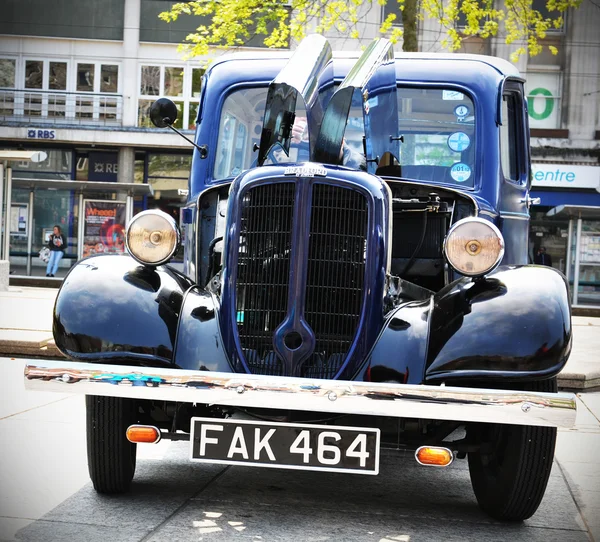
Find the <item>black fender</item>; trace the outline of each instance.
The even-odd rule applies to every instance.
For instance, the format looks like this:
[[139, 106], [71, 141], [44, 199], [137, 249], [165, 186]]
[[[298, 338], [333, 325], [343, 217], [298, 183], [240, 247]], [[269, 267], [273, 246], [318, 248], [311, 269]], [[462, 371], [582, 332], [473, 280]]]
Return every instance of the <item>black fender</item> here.
[[567, 362], [572, 343], [571, 310], [566, 279], [559, 271], [548, 267], [527, 265], [523, 266], [503, 266], [487, 277], [475, 280], [464, 277], [452, 283], [437, 293], [428, 301], [407, 303], [394, 310], [386, 320], [386, 324], [364, 367], [356, 378], [362, 380], [392, 380], [414, 384], [460, 381], [527, 380], [549, 378], [558, 374]]
[[102, 255], [88, 258], [75, 265], [65, 278], [56, 299], [53, 322], [53, 332], [56, 345], [67, 357], [79, 361], [172, 367], [179, 316], [186, 291], [194, 285], [190, 279], [168, 266], [153, 268], [143, 266], [127, 255]]
[[[187, 291], [180, 314], [180, 318], [176, 342], [174, 361], [178, 367], [191, 370], [204, 370], [216, 372], [231, 372], [232, 368], [229, 363], [221, 335], [218, 314], [218, 299], [212, 294], [196, 286]], [[242, 366], [235, 368], [238, 372], [245, 372]]]

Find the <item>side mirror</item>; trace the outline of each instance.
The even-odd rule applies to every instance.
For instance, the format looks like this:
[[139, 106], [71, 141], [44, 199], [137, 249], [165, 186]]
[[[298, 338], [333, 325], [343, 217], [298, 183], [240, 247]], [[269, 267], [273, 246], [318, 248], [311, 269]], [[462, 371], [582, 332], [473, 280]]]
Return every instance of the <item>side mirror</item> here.
[[170, 100], [166, 98], [160, 98], [153, 103], [150, 109], [150, 118], [152, 122], [156, 127], [161, 128], [172, 126], [177, 119], [178, 113], [176, 105]]

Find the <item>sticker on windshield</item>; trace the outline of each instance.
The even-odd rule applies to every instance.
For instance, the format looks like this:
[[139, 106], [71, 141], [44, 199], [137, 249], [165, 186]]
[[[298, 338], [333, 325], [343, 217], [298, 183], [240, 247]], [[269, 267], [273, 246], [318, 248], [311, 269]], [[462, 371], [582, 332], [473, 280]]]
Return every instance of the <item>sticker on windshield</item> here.
[[448, 138], [447, 143], [450, 149], [455, 152], [461, 152], [467, 149], [470, 145], [470, 138], [466, 133], [462, 132], [456, 132], [451, 134]]
[[469, 108], [465, 105], [459, 105], [454, 108], [454, 113], [457, 118], [462, 120], [465, 117], [469, 114]]
[[467, 164], [463, 163], [457, 163], [452, 166], [450, 174], [453, 179], [457, 182], [461, 183], [466, 181], [470, 178], [471, 174], [471, 168]]
[[443, 90], [443, 97], [442, 95], [443, 100], [463, 100], [464, 98], [464, 94], [460, 92], [451, 90]]

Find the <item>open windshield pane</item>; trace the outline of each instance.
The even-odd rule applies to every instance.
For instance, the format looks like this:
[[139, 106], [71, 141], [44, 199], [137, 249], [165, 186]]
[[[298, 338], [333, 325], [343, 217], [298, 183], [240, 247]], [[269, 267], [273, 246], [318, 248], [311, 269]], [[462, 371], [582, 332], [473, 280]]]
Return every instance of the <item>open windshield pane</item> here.
[[[259, 146], [267, 93], [267, 87], [242, 89], [233, 92], [226, 98], [221, 112], [214, 178], [219, 179], [236, 176], [244, 170], [256, 165], [258, 151], [253, 150], [255, 145]], [[308, 140], [297, 143], [292, 143], [288, 157], [281, 148], [273, 148], [264, 164], [287, 163], [308, 159]], [[298, 102], [296, 110], [297, 123], [306, 117], [304, 104]]]
[[[405, 88], [399, 87], [398, 91], [399, 133], [405, 140], [400, 146], [400, 162], [399, 173], [393, 175], [409, 179], [448, 183], [472, 187], [475, 167], [475, 114], [472, 100], [466, 95], [451, 89]], [[258, 152], [253, 150], [260, 142], [267, 87], [240, 89], [229, 94], [225, 100], [221, 114], [214, 175], [215, 179], [235, 177], [243, 171], [255, 166]], [[354, 154], [362, 156], [364, 131], [362, 101], [352, 104], [346, 129], [344, 146]], [[280, 149], [273, 149], [264, 165], [308, 160], [308, 143], [306, 134], [302, 142], [292, 141], [289, 157]], [[304, 104], [298, 102], [296, 112], [296, 124], [306, 118]], [[345, 166], [354, 167], [351, 163], [347, 163], [344, 155]]]
[[398, 88], [399, 133], [405, 139], [401, 147], [401, 176], [405, 178], [458, 184], [473, 187], [475, 160], [475, 114], [472, 100], [463, 93], [447, 89]]

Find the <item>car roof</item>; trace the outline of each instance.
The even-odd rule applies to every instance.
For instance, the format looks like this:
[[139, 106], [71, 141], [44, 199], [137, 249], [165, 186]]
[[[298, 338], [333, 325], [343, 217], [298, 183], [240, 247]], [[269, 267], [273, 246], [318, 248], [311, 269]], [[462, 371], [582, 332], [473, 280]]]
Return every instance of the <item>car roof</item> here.
[[[472, 71], [492, 69], [502, 76], [522, 80], [524, 80], [517, 68], [507, 60], [497, 57], [485, 55], [454, 53], [397, 52], [395, 54], [397, 69], [403, 65], [404, 61], [411, 65], [410, 73], [414, 76], [421, 75], [420, 79], [445, 81], [449, 81], [448, 75], [453, 75], [451, 80], [456, 79], [460, 75], [456, 71], [458, 63], [465, 70]], [[276, 64], [284, 64], [291, 56], [294, 51], [270, 50], [254, 50], [242, 52], [227, 53], [217, 59], [211, 64], [211, 68], [224, 63], [234, 61], [249, 61], [280, 60]], [[360, 51], [333, 51], [334, 64], [338, 64], [351, 66], [360, 56]], [[280, 71], [274, 66], [274, 72]]]

